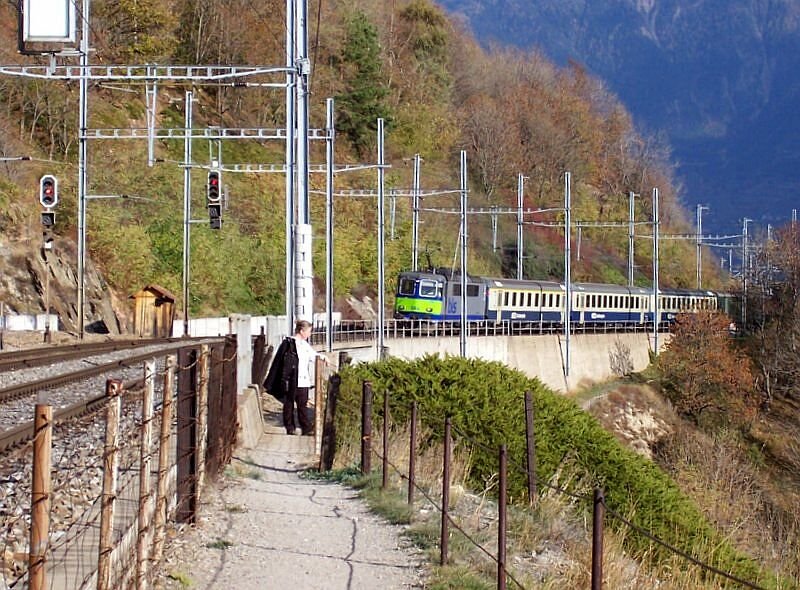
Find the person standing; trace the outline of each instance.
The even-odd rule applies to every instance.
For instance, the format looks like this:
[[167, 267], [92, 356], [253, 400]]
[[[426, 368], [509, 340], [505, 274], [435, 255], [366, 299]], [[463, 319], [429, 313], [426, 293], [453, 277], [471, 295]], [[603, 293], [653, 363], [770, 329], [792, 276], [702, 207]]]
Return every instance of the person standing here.
[[295, 326], [295, 333], [293, 337], [288, 337], [281, 343], [264, 384], [267, 391], [283, 402], [283, 424], [288, 434], [293, 435], [296, 430], [294, 413], [296, 405], [298, 422], [303, 435], [313, 435], [313, 423], [308, 414], [308, 402], [309, 390], [313, 385], [315, 361], [317, 354], [308, 342], [312, 329], [310, 322], [300, 319]]

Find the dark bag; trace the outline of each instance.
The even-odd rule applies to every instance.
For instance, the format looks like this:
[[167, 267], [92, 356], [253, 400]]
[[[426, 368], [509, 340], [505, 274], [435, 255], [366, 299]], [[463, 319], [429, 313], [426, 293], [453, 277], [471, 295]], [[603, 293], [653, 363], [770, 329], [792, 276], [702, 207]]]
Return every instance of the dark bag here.
[[295, 341], [293, 337], [288, 337], [283, 340], [276, 353], [264, 383], [265, 390], [278, 400], [282, 402], [288, 392], [296, 387], [297, 379], [298, 358]]

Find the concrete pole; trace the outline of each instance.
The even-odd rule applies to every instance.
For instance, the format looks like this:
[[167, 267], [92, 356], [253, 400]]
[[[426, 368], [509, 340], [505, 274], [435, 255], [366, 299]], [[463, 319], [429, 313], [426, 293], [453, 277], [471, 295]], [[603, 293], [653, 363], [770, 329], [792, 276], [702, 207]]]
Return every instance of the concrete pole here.
[[377, 321], [378, 335], [377, 342], [378, 346], [377, 355], [378, 360], [383, 359], [384, 353], [385, 294], [385, 278], [384, 274], [385, 266], [384, 235], [385, 231], [384, 208], [385, 162], [384, 155], [384, 118], [378, 118], [377, 123], [378, 129], [377, 133], [378, 151], [378, 201], [377, 205], [378, 219], [377, 253], [378, 257], [378, 300]]
[[310, 73], [310, 63], [308, 57], [307, 0], [297, 0], [295, 16], [295, 49], [297, 53], [295, 63], [297, 125], [296, 140], [296, 198], [297, 214], [295, 226], [294, 310], [296, 319], [311, 321], [313, 317], [313, 262], [312, 231], [309, 212], [309, 176], [308, 157], [309, 147], [308, 132], [309, 124], [308, 101], [308, 81]]
[[333, 255], [334, 231], [333, 197], [334, 187], [334, 162], [335, 132], [334, 109], [334, 99], [329, 97], [326, 101], [326, 127], [327, 131], [326, 144], [326, 351], [330, 353], [333, 349]]
[[297, 223], [302, 224], [310, 224], [309, 213], [308, 162], [309, 143], [308, 138], [309, 119], [308, 106], [308, 81], [310, 73], [310, 64], [308, 56], [308, 36], [307, 23], [308, 7], [307, 0], [297, 0], [297, 8], [295, 13], [296, 25], [295, 33], [296, 35], [295, 48], [297, 52], [295, 66], [297, 70], [296, 79], [297, 133], [297, 150], [296, 154], [297, 176]]
[[189, 290], [190, 258], [190, 234], [191, 212], [191, 175], [192, 153], [192, 142], [191, 138], [193, 95], [192, 91], [186, 91], [185, 96], [185, 129], [184, 152], [184, 178], [183, 211], [183, 247], [182, 270], [182, 300], [183, 322], [183, 337], [189, 337]]
[[467, 317], [467, 246], [468, 235], [467, 232], [467, 164], [466, 151], [462, 150], [460, 154], [460, 178], [461, 208], [460, 212], [461, 216], [461, 301], [460, 328], [460, 355], [463, 359], [467, 354], [467, 332], [468, 328]]

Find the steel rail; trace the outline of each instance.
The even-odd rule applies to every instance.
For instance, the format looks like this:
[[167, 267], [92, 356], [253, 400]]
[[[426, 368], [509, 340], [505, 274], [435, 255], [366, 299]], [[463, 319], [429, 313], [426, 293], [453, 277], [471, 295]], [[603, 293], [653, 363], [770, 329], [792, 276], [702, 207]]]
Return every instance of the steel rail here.
[[200, 343], [190, 344], [186, 343], [169, 347], [159, 350], [140, 354], [108, 363], [91, 367], [77, 371], [43, 379], [28, 382], [5, 388], [0, 390], [0, 403], [13, 400], [44, 390], [75, 382], [108, 372], [118, 368], [127, 367], [133, 364], [166, 354], [179, 348], [196, 346]]
[[176, 338], [159, 338], [161, 339], [107, 341], [96, 343], [72, 344], [60, 346], [31, 348], [0, 353], [0, 372], [23, 368], [31, 368], [90, 355], [108, 353], [140, 347], [176, 342], [180, 340]]
[[[107, 396], [103, 393], [92, 398], [78, 402], [54, 412], [53, 420], [55, 428], [71, 419], [90, 415], [102, 409], [107, 401]], [[0, 457], [12, 449], [33, 439], [35, 434], [34, 420], [32, 420], [18, 426], [0, 433]], [[123, 382], [123, 395], [135, 393], [144, 386], [144, 378]]]

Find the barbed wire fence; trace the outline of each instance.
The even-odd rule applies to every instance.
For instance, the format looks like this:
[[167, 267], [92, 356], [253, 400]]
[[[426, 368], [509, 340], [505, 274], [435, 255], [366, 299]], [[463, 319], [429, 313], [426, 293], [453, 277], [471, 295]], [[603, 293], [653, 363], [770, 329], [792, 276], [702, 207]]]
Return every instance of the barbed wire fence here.
[[[507, 536], [507, 480], [509, 466], [527, 479], [530, 505], [536, 502], [539, 487], [546, 488], [575, 502], [592, 506], [592, 545], [591, 590], [601, 590], [603, 586], [603, 547], [604, 525], [607, 516], [700, 569], [706, 574], [717, 576], [746, 588], [760, 590], [765, 588], [707, 563], [657, 536], [652, 532], [630, 521], [607, 503], [603, 488], [595, 487], [591, 494], [580, 494], [544, 481], [536, 481], [535, 434], [533, 427], [533, 397], [530, 392], [525, 392], [527, 465], [510, 460], [505, 445], [493, 449], [452, 424], [450, 418], [446, 418], [437, 434], [443, 441], [441, 493], [438, 498], [415, 480], [415, 458], [418, 451], [416, 438], [419, 403], [414, 401], [406, 411], [410, 412], [408, 469], [399, 468], [389, 457], [389, 433], [392, 427], [389, 391], [383, 393], [382, 424], [382, 441], [380, 446], [373, 444], [377, 437], [373, 434], [373, 392], [371, 381], [362, 382], [361, 418], [361, 449], [360, 466], [363, 476], [372, 473], [371, 457], [375, 455], [381, 462], [382, 488], [386, 489], [390, 470], [401, 479], [408, 482], [408, 502], [412, 505], [414, 493], [419, 493], [441, 515], [441, 533], [439, 537], [440, 565], [446, 565], [449, 560], [449, 527], [455, 528], [469, 544], [494, 563], [497, 569], [497, 589], [505, 589], [509, 580], [518, 588], [525, 588], [516, 575], [510, 571], [506, 560]], [[449, 500], [453, 434], [459, 438], [460, 443], [498, 456], [498, 514], [497, 519], [498, 539], [495, 547], [487, 547], [465, 530], [452, 514]], [[330, 468], [332, 457], [327, 464], [321, 463], [321, 468]]]
[[[162, 561], [167, 527], [173, 523], [194, 522], [206, 479], [215, 478], [230, 460], [237, 435], [236, 340], [229, 338], [201, 346], [187, 347], [144, 363], [142, 378], [128, 382], [110, 378], [106, 383], [106, 397], [100, 411], [59, 424], [53, 422], [51, 406], [36, 405], [37, 426], [34, 439], [14, 450], [12, 470], [32, 470], [30, 480], [20, 476], [13, 493], [3, 501], [3, 566], [0, 588], [31, 590], [84, 588], [118, 589], [151, 587]], [[78, 435], [105, 442], [85, 448], [75, 444]], [[13, 458], [5, 456], [2, 464], [6, 467]]]

